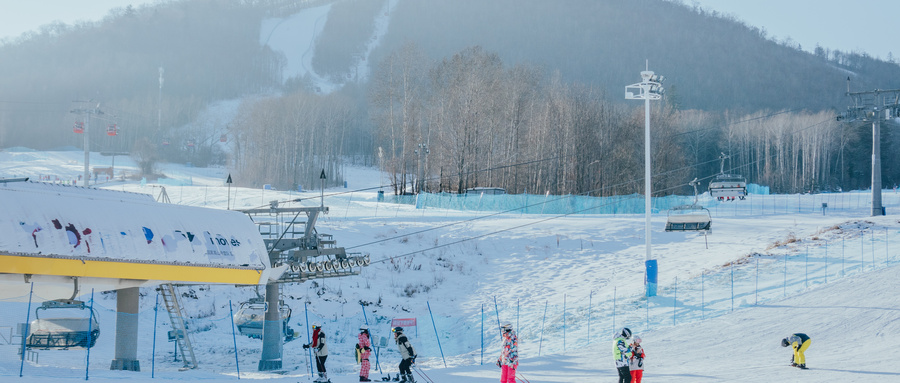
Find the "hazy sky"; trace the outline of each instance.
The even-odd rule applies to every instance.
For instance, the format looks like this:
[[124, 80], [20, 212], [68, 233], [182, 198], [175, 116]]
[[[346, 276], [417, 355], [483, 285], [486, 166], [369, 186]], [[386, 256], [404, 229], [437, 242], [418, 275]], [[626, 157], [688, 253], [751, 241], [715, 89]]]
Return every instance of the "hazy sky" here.
[[801, 44], [804, 50], [812, 51], [817, 43], [825, 48], [849, 51], [860, 50], [884, 60], [891, 51], [896, 61], [900, 56], [900, 42], [897, 38], [899, 28], [896, 24], [900, 16], [900, 1], [896, 0], [689, 0], [683, 0], [683, 4], [698, 4], [703, 8], [734, 15], [748, 24], [767, 29], [769, 37], [776, 36], [779, 41], [788, 37]]
[[[750, 25], [766, 28], [770, 36], [776, 36], [779, 40], [789, 37], [801, 44], [804, 50], [811, 51], [817, 43], [824, 47], [846, 51], [861, 50], [884, 60], [891, 51], [896, 59], [900, 54], [900, 39], [896, 39], [898, 27], [894, 24], [900, 16], [900, 0], [681, 0], [686, 4], [697, 4], [704, 8], [735, 15]], [[0, 38], [15, 37], [28, 30], [35, 30], [40, 26], [58, 20], [68, 24], [81, 20], [99, 20], [112, 8], [156, 2], [158, 0], [0, 0]]]

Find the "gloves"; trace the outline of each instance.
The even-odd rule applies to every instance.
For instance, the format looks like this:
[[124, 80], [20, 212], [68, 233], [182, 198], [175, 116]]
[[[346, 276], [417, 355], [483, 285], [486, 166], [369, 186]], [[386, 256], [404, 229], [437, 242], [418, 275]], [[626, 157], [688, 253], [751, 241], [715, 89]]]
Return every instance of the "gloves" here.
[[304, 344], [302, 347], [305, 349], [309, 349], [311, 347], [307, 344]]
[[496, 364], [498, 367], [502, 367], [501, 363], [501, 359], [498, 358], [497, 362], [496, 360]]

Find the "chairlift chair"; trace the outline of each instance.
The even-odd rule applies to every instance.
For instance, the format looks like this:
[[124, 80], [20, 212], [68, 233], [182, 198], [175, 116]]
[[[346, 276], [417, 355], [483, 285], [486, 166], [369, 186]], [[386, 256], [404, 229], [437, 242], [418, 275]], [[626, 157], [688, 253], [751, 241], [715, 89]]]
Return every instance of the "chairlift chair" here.
[[[84, 302], [70, 299], [60, 299], [45, 302], [34, 311], [36, 319], [31, 322], [29, 332], [26, 341], [26, 346], [31, 348], [52, 349], [67, 349], [73, 347], [89, 348], [94, 346], [100, 332], [96, 311], [84, 304]], [[67, 316], [50, 318], [40, 318], [41, 311], [47, 313], [55, 310], [68, 310], [62, 312], [69, 313], [78, 310], [82, 315], [78, 317]]]
[[709, 232], [711, 229], [711, 216], [708, 209], [704, 208], [698, 204], [697, 187], [699, 183], [696, 178], [688, 184], [693, 185], [695, 193], [694, 198], [694, 203], [690, 205], [681, 205], [669, 210], [667, 217], [667, 221], [665, 231], [669, 232], [674, 231], [698, 231]]
[[85, 133], [84, 132], [84, 122], [78, 121], [76, 121], [73, 128], [74, 133], [81, 134]]
[[681, 205], [669, 210], [665, 231], [669, 232], [674, 231], [711, 231], [711, 217], [708, 209], [698, 205]]
[[[241, 334], [254, 339], [262, 339], [263, 329], [263, 325], [265, 318], [266, 303], [264, 298], [253, 298], [248, 301], [241, 303], [240, 307], [234, 315], [234, 322]], [[283, 324], [282, 329], [286, 341], [293, 340], [295, 336], [294, 331], [288, 325], [292, 311], [290, 307], [279, 299], [279, 308]]]
[[118, 129], [116, 124], [109, 124], [107, 128], [107, 135], [110, 136], [116, 136], [117, 134]]
[[222, 134], [220, 137], [219, 141], [223, 143], [227, 142], [227, 136], [226, 134]]
[[742, 200], [746, 198], [747, 192], [746, 180], [740, 175], [724, 173], [724, 160], [729, 157], [722, 153], [720, 157], [721, 161], [720, 168], [720, 172], [710, 183], [708, 188], [711, 196], [717, 200], [721, 200], [738, 198]]

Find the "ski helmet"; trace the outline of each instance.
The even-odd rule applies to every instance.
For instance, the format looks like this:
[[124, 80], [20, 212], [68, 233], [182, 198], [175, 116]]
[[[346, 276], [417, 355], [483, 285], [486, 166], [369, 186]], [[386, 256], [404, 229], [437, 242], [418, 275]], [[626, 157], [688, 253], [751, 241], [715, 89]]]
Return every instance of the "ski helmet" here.
[[317, 323], [312, 325], [312, 329], [317, 329], [321, 328], [321, 325]]
[[628, 328], [624, 328], [620, 331], [620, 335], [625, 338], [628, 339], [631, 337], [632, 333], [630, 329]]
[[364, 324], [365, 325], [361, 325], [359, 329], [360, 329], [361, 332], [368, 332], [368, 326]]
[[781, 342], [782, 347], [787, 347], [791, 344], [790, 343], [788, 339], [789, 338], [783, 338]]
[[635, 335], [633, 337], [633, 343], [638, 345], [640, 344], [642, 340], [639, 336]]
[[392, 332], [397, 333], [399, 333], [398, 334], [403, 332], [403, 328], [398, 326], [399, 327], [394, 327], [392, 330]]
[[509, 332], [512, 331], [512, 325], [511, 323], [507, 323], [502, 326], [502, 330], [505, 332]]

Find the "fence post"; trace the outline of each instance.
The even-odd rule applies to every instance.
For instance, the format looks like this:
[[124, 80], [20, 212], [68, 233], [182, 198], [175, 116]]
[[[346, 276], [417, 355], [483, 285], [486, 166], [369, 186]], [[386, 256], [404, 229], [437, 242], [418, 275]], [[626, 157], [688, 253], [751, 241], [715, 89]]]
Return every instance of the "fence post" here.
[[[154, 315], [153, 338], [152, 344], [151, 365], [151, 378], [155, 378], [155, 354], [157, 331], [158, 304], [159, 298], [159, 291], [157, 291], [156, 302], [154, 308]], [[233, 318], [232, 321], [233, 324]]]
[[677, 297], [677, 275], [675, 278], [674, 292], [673, 307], [673, 326], [677, 325], [676, 324], [676, 317]]
[[23, 369], [25, 357], [26, 339], [30, 331], [30, 317], [31, 307], [33, 292], [33, 281], [30, 284], [29, 302], [27, 307], [25, 327], [22, 337], [21, 354], [20, 366], [19, 377], [23, 377]]
[[591, 317], [592, 299], [592, 295], [593, 291], [591, 290], [589, 294], [589, 303], [588, 318], [588, 322], [587, 335], [588, 345], [590, 345], [591, 337], [590, 338]]
[[784, 257], [784, 272], [783, 291], [783, 296], [786, 297], [786, 285], [787, 265], [787, 260], [788, 256], [786, 254]]
[[[240, 379], [240, 372], [239, 365], [238, 352], [236, 342], [236, 335], [234, 322], [233, 315], [233, 311], [232, 302], [233, 301], [229, 300], [229, 309], [231, 321], [232, 329], [233, 341], [235, 353], [235, 359], [238, 379]], [[155, 344], [155, 338], [154, 341]]]
[[616, 315], [616, 294], [617, 296], [616, 289], [617, 289], [614, 285], [614, 292], [613, 311], [613, 324], [612, 333], [616, 333], [616, 321], [615, 323]]
[[542, 347], [542, 343], [544, 331], [544, 327], [546, 318], [547, 307], [548, 303], [549, 302], [545, 301], [545, 310], [543, 316], [542, 322], [540, 339], [539, 344], [539, 356], [541, 355]]
[[433, 326], [435, 334], [441, 354], [443, 362], [445, 366], [445, 368], [447, 367], [440, 341], [436, 327], [433, 316], [432, 311], [430, 307], [430, 302], [426, 301]]
[[758, 295], [759, 287], [758, 289], [759, 271], [759, 258], [757, 255], [756, 260], [756, 267], [755, 288], [755, 305], [758, 305]]
[[[91, 334], [93, 330], [92, 326], [94, 319], [94, 290], [92, 287], [91, 294], [91, 301], [89, 319], [88, 325], [87, 344], [87, 355], [85, 376], [85, 380], [89, 380], [90, 351], [93, 346], [93, 338]], [[24, 354], [24, 348], [23, 351]]]
[[495, 310], [498, 327], [498, 331], [500, 336], [501, 343], [503, 339], [503, 333], [501, 325], [499, 319], [499, 310], [496, 298], [494, 295], [493, 299], [495, 304]]

